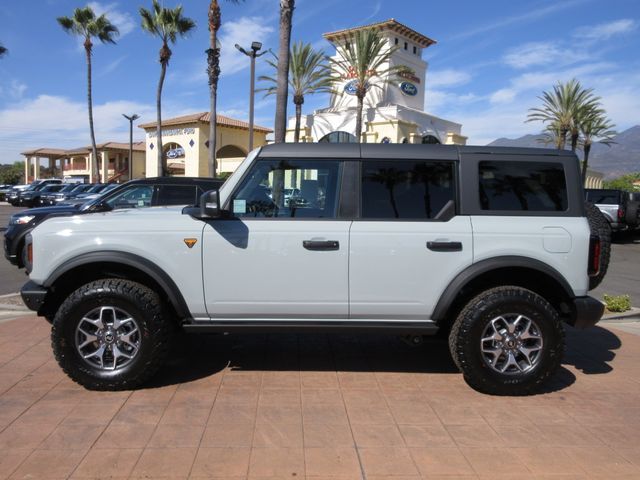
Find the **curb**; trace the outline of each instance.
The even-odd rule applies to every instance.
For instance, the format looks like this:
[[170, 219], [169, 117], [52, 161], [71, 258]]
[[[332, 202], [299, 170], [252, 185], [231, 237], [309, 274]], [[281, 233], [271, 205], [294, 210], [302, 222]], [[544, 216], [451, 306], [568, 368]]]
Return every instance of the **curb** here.
[[640, 308], [632, 307], [629, 311], [625, 312], [614, 312], [603, 315], [601, 321], [618, 320], [640, 320]]

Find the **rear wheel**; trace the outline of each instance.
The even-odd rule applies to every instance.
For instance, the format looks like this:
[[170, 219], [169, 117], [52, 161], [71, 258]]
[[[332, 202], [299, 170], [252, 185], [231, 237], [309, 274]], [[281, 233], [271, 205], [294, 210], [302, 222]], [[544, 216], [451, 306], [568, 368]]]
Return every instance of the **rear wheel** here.
[[589, 277], [589, 290], [595, 289], [603, 280], [607, 272], [610, 260], [611, 250], [611, 229], [608, 221], [596, 206], [589, 202], [585, 202], [586, 213], [590, 228], [592, 234], [600, 236], [600, 262], [599, 271], [597, 275]]
[[455, 363], [461, 370], [467, 383], [473, 388], [484, 393], [500, 395], [521, 395], [533, 393], [559, 368], [564, 349], [564, 332], [557, 313], [549, 303], [536, 293], [520, 287], [509, 286], [490, 289], [471, 300], [462, 311], [454, 323], [449, 338], [450, 350]]
[[52, 344], [56, 359], [64, 371], [74, 380], [89, 389], [102, 390], [116, 390], [133, 388], [150, 378], [159, 368], [167, 354], [171, 328], [165, 317], [161, 301], [157, 294], [141, 284], [121, 279], [107, 279], [90, 282], [72, 293], [61, 306], [53, 321]]

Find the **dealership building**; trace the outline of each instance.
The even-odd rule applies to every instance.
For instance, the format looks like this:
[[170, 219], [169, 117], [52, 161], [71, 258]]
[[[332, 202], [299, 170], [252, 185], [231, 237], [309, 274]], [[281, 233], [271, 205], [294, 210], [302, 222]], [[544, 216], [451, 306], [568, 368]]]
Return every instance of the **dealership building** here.
[[[375, 28], [386, 42], [388, 48], [393, 50], [388, 61], [379, 67], [384, 71], [391, 67], [402, 67], [401, 72], [390, 80], [374, 76], [364, 101], [362, 122], [363, 128], [361, 141], [369, 143], [435, 143], [464, 145], [467, 139], [461, 132], [462, 124], [430, 115], [424, 111], [425, 102], [426, 76], [428, 64], [422, 57], [423, 51], [437, 42], [395, 20], [391, 19], [386, 21], [354, 28], [330, 32], [323, 35], [337, 50], [332, 58], [336, 61], [342, 60], [337, 51], [343, 49], [357, 31]], [[355, 142], [356, 111], [355, 80], [349, 72], [336, 72], [332, 75], [342, 78], [331, 97], [329, 106], [302, 117], [300, 140], [307, 142]], [[288, 124], [287, 141], [293, 141], [295, 121], [293, 117]]]

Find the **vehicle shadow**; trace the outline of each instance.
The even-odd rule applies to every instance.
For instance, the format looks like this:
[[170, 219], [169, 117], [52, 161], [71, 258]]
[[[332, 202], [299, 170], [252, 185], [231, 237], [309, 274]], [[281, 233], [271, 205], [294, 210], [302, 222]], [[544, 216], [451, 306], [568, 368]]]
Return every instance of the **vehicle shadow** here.
[[[383, 372], [441, 374], [455, 374], [459, 372], [450, 355], [447, 341], [439, 338], [427, 338], [421, 346], [411, 346], [392, 335], [295, 334], [198, 335], [184, 334], [179, 336], [172, 349], [168, 360], [157, 375], [142, 388], [151, 388], [185, 383], [205, 378], [220, 372], [226, 368], [239, 371], [290, 371], [321, 372], [328, 371], [351, 372]], [[606, 374], [614, 369], [610, 364], [621, 345], [620, 339], [613, 333], [600, 327], [582, 331], [567, 326], [567, 348], [562, 367], [540, 394], [563, 390], [577, 381], [575, 374], [564, 366], [571, 366], [583, 374]]]
[[617, 232], [612, 235], [612, 243], [617, 244], [640, 244], [640, 230], [635, 230], [631, 232]]
[[615, 351], [619, 349], [622, 344], [618, 336], [614, 333], [600, 326], [596, 326], [585, 330], [580, 330], [570, 327], [566, 327], [566, 331], [567, 351], [563, 363], [574, 367], [581, 372], [588, 375], [601, 374], [605, 374], [613, 371], [613, 366], [610, 364], [614, 359], [616, 355]]

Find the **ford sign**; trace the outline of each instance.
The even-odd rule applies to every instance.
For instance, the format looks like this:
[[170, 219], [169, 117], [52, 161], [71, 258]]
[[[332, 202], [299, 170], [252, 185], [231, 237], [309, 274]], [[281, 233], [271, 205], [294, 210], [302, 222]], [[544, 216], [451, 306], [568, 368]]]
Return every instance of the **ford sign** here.
[[402, 93], [409, 96], [413, 96], [417, 95], [418, 91], [416, 86], [413, 83], [405, 81], [405, 82], [400, 83], [399, 87]]
[[[349, 95], [356, 95], [358, 80], [352, 80], [350, 81], [344, 85], [343, 89], [344, 93], [348, 94]], [[370, 89], [369, 88], [369, 84], [367, 82], [365, 85], [366, 90]]]

